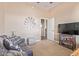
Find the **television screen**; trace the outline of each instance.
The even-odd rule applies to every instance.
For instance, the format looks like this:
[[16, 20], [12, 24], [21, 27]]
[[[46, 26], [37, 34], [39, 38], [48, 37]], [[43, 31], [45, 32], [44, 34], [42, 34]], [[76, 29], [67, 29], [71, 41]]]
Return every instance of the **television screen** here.
[[77, 35], [79, 35], [79, 22], [75, 23], [71, 23], [59, 24], [58, 27], [58, 32], [64, 34]]

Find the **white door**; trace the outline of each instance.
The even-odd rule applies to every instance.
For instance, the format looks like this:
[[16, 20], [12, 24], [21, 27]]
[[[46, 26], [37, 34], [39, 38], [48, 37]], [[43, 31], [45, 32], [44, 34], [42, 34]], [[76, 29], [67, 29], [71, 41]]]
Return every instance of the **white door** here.
[[52, 40], [54, 40], [54, 18], [50, 18], [52, 19], [48, 19], [47, 26], [47, 39]]

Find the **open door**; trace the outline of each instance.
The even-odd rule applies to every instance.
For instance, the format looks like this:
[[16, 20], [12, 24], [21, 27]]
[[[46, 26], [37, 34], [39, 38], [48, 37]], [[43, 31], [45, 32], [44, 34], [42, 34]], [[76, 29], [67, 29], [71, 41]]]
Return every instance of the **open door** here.
[[41, 29], [41, 40], [47, 39], [47, 20], [45, 19], [41, 19], [41, 26], [42, 24]]

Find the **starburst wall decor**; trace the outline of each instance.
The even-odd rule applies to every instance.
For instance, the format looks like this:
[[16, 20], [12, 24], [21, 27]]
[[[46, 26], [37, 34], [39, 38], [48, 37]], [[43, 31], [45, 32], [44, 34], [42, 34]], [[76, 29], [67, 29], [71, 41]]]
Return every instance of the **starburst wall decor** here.
[[24, 19], [26, 20], [24, 22], [25, 26], [27, 23], [31, 23], [33, 25], [37, 24], [35, 23], [35, 19], [32, 17], [28, 17]]

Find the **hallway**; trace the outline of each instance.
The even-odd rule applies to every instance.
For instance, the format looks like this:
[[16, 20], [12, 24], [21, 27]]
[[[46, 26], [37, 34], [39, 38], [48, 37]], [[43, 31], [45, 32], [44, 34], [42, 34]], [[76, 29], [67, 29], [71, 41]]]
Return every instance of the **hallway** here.
[[66, 48], [59, 45], [55, 42], [54, 42], [47, 40], [42, 40], [39, 42], [34, 45], [33, 44], [32, 50], [33, 48], [33, 55], [36, 56], [68, 56], [72, 54], [72, 51]]

